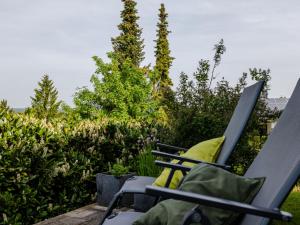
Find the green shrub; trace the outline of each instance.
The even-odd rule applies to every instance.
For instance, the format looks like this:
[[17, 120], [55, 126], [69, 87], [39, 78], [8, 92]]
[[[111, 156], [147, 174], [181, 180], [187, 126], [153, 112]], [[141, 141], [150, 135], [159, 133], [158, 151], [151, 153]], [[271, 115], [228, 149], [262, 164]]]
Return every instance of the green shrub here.
[[[205, 60], [201, 60], [196, 72], [193, 75], [193, 80], [189, 79], [188, 75], [182, 73], [180, 77], [180, 82], [173, 104], [170, 104], [171, 132], [167, 133], [163, 135], [163, 141], [167, 142], [174, 145], [188, 148], [202, 141], [220, 136], [223, 134], [228, 124], [236, 105], [243, 90], [246, 86], [247, 75], [245, 72], [236, 85], [231, 86], [224, 78], [217, 82], [215, 87], [210, 87], [209, 82], [209, 62]], [[271, 111], [267, 108], [265, 100], [268, 89], [268, 82], [270, 78], [269, 74], [270, 70], [250, 69], [251, 78], [254, 80], [265, 80], [267, 83], [257, 104], [246, 129], [241, 139], [238, 144], [237, 149], [231, 157], [229, 163], [233, 165], [233, 168], [236, 168], [235, 172], [242, 174], [251, 163], [263, 144], [267, 135], [267, 131], [265, 127], [269, 119], [277, 117], [279, 113]]]
[[118, 161], [111, 166], [110, 162], [109, 165], [109, 173], [114, 176], [119, 177], [128, 173], [129, 171], [129, 167], [123, 165], [123, 164], [120, 160], [116, 160]]
[[110, 118], [127, 119], [133, 119], [141, 121], [146, 120], [150, 122], [160, 116], [157, 103], [151, 96], [151, 84], [146, 75], [149, 69], [144, 68], [140, 68], [133, 63], [128, 59], [121, 63], [119, 61], [120, 55], [112, 52], [107, 54], [110, 62], [106, 63], [100, 58], [95, 56], [93, 58], [96, 64], [97, 68], [91, 78], [92, 90], [85, 87], [82, 88], [77, 91], [74, 98], [75, 110], [82, 118], [90, 118], [88, 119], [98, 118], [104, 116], [109, 116]]
[[82, 121], [78, 123], [69, 125], [65, 122], [50, 123], [22, 114], [16, 114], [6, 110], [1, 110], [0, 116], [0, 224], [32, 224], [44, 219], [49, 218], [92, 202], [95, 200], [96, 187], [95, 182], [95, 173], [108, 170], [108, 162], [115, 163], [115, 158], [121, 158], [125, 166], [129, 166], [137, 155], [144, 147], [139, 145], [138, 140], [147, 143], [143, 140], [156, 131], [150, 125], [134, 122], [118, 121], [106, 119], [101, 121]]
[[[36, 119], [15, 114], [2, 112], [0, 116], [0, 189], [0, 211], [1, 215], [5, 215], [3, 219], [0, 223], [15, 224], [32, 223], [37, 221], [50, 215], [57, 210], [51, 198], [55, 189], [55, 185], [58, 175], [58, 168], [63, 168], [64, 158], [64, 153], [63, 149], [66, 143], [62, 135], [58, 132], [56, 132], [54, 127], [48, 126], [41, 121]], [[50, 207], [49, 203], [54, 205], [54, 207]]]

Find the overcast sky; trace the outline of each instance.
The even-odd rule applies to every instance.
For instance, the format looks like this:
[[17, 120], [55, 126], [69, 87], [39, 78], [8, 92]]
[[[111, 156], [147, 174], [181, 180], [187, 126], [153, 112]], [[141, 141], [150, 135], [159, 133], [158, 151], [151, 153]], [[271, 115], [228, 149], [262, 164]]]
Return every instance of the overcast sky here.
[[[289, 97], [300, 74], [300, 2], [296, 0], [250, 0], [200, 0], [138, 0], [139, 23], [142, 28], [146, 54], [145, 65], [154, 62], [153, 52], [158, 10], [161, 2], [165, 3], [166, 9], [169, 14], [169, 28], [172, 32], [169, 37], [172, 54], [175, 59], [171, 71], [171, 76], [176, 87], [178, 83], [179, 72], [184, 71], [191, 74], [196, 68], [199, 59], [211, 59], [213, 55], [213, 45], [223, 38], [227, 49], [217, 73], [234, 84], [239, 77], [251, 67], [270, 68], [272, 77], [270, 97], [277, 97], [284, 96]], [[43, 74], [47, 73], [54, 82], [59, 92], [60, 99], [72, 104], [72, 96], [78, 87], [89, 86], [89, 80], [96, 68], [91, 58], [94, 54], [106, 59], [106, 52], [111, 50], [110, 38], [118, 35], [117, 26], [120, 22], [120, 11], [123, 5], [119, 0], [0, 0], [0, 99], [7, 99], [9, 104], [13, 107], [22, 107], [29, 106], [33, 91]]]

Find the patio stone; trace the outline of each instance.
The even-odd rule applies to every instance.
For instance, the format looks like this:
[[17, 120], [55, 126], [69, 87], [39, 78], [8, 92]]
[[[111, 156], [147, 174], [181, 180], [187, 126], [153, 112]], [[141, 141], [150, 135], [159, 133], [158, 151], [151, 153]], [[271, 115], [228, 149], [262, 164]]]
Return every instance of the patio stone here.
[[35, 224], [36, 225], [96, 225], [98, 224], [100, 219], [103, 215], [106, 209], [106, 207], [100, 206], [96, 204], [91, 204], [64, 214], [45, 220]]

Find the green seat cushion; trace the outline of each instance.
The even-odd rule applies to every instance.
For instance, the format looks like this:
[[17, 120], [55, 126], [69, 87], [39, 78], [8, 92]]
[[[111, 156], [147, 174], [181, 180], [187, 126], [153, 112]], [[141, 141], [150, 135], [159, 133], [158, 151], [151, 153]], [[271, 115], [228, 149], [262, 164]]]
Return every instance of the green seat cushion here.
[[[179, 188], [180, 190], [210, 196], [236, 201], [246, 203], [250, 203], [263, 184], [265, 178], [247, 178], [236, 175], [222, 169], [208, 165], [200, 164], [193, 168], [189, 174], [185, 177]], [[177, 200], [170, 199], [161, 202], [152, 208], [133, 224], [136, 225], [180, 225], [186, 213], [196, 206], [196, 204]], [[230, 224], [238, 217], [238, 213], [227, 210], [203, 206], [198, 206], [202, 212], [208, 219], [211, 225], [226, 225]]]
[[[197, 160], [200, 160], [206, 162], [215, 162], [218, 156], [223, 142], [224, 142], [225, 138], [224, 136], [212, 139], [201, 142], [190, 148], [188, 151], [181, 155], [181, 156]], [[162, 172], [160, 176], [157, 178], [153, 184], [157, 186], [164, 187], [167, 181], [167, 179], [170, 173], [171, 169], [167, 168], [165, 168]], [[183, 176], [182, 172], [177, 170], [174, 174], [170, 184], [169, 187], [173, 189], [177, 188]], [[195, 166], [196, 164], [188, 162], [184, 162], [183, 165], [191, 167]], [[173, 160], [170, 162], [174, 163], [178, 163], [180, 161], [176, 160]]]

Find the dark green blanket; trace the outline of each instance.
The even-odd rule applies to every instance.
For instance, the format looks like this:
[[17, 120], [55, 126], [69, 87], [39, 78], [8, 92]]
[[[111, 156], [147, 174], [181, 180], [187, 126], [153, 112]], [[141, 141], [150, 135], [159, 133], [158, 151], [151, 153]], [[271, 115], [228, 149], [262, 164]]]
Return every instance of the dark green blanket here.
[[[263, 184], [264, 178], [247, 178], [236, 175], [222, 169], [208, 165], [196, 165], [185, 178], [179, 188], [180, 190], [190, 192], [237, 201], [239, 202], [250, 203]], [[152, 208], [133, 224], [136, 225], [180, 225], [186, 213], [196, 206], [196, 204], [177, 200], [170, 199], [161, 202]], [[199, 206], [202, 212], [209, 220], [212, 225], [219, 225], [224, 224], [228, 225], [234, 221], [238, 217], [238, 213], [210, 207], [203, 206]]]

